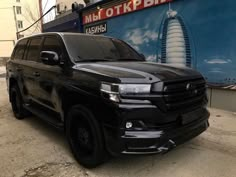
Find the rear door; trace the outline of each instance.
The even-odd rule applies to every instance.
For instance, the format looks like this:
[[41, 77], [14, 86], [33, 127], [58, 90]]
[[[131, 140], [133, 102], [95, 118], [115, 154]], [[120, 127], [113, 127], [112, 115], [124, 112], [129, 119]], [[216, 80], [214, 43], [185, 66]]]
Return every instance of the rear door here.
[[37, 92], [37, 90], [36, 83], [40, 76], [38, 66], [41, 45], [42, 43], [42, 37], [34, 37], [29, 40], [29, 41], [26, 54], [24, 58], [25, 58], [24, 67], [24, 73], [25, 87], [25, 91], [27, 94], [30, 100], [37, 102], [39, 101], [40, 96]]

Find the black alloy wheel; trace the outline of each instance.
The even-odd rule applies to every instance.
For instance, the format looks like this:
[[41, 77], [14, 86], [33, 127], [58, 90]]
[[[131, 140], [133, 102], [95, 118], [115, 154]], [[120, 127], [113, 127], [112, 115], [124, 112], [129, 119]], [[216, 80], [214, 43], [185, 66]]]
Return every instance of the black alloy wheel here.
[[106, 153], [104, 147], [104, 143], [102, 134], [101, 129], [97, 121], [90, 110], [83, 106], [79, 105], [72, 107], [67, 115], [66, 124], [66, 133], [72, 152], [74, 155], [77, 161], [82, 165], [88, 168], [93, 168], [103, 163], [106, 158]]

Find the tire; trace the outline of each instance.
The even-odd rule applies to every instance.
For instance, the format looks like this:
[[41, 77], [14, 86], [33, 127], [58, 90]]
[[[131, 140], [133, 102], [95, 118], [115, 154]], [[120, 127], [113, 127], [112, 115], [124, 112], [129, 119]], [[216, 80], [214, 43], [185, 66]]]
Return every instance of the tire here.
[[14, 114], [15, 118], [19, 120], [23, 119], [30, 114], [28, 112], [23, 106], [23, 100], [19, 89], [17, 85], [13, 85], [10, 89], [10, 97], [12, 109]]
[[72, 107], [67, 115], [66, 124], [66, 135], [73, 154], [78, 162], [82, 165], [87, 168], [94, 168], [103, 163], [106, 159], [106, 154], [104, 146], [104, 140], [102, 134], [101, 129], [97, 121], [90, 110], [85, 107], [80, 105], [77, 105]]

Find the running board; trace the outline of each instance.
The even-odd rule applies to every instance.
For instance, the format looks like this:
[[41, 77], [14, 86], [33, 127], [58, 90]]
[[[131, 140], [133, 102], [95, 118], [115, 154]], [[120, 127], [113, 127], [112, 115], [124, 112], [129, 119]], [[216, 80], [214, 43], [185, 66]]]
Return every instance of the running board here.
[[52, 111], [37, 105], [37, 109], [36, 106], [30, 105], [24, 105], [25, 110], [26, 109], [34, 115], [38, 117], [49, 124], [59, 129], [64, 129], [64, 125], [63, 122], [60, 121], [60, 117], [58, 113]]

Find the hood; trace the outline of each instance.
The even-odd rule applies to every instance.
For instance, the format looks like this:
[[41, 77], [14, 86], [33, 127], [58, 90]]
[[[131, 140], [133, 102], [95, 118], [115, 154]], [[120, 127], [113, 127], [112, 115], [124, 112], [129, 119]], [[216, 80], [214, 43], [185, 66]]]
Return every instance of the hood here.
[[183, 67], [175, 67], [170, 65], [164, 64], [160, 64], [149, 62], [97, 62], [92, 64], [88, 63], [76, 64], [73, 68], [77, 70], [80, 70], [90, 72], [97, 74], [120, 79], [123, 82], [138, 82], [143, 83], [144, 79], [147, 82], [152, 83], [150, 82], [166, 81], [197, 77], [201, 77], [201, 74], [198, 72], [189, 68]]

